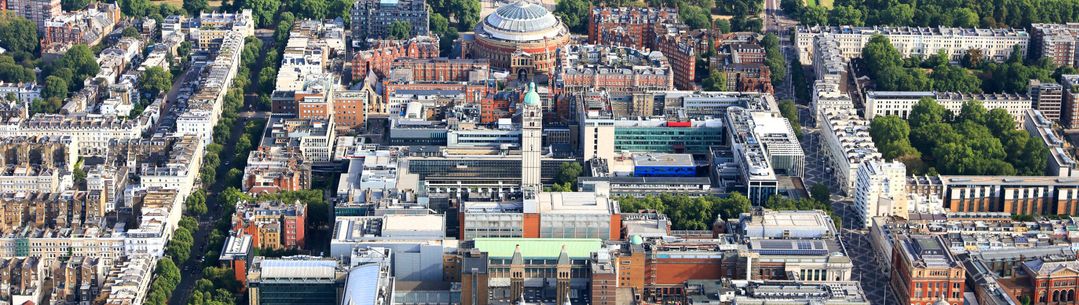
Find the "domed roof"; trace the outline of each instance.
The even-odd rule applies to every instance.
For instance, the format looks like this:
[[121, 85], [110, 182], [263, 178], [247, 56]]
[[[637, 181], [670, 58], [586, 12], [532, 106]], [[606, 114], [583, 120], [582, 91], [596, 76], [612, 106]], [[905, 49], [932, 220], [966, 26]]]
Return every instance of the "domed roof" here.
[[558, 20], [544, 7], [522, 0], [500, 7], [486, 18], [487, 23], [493, 26], [503, 30], [519, 32], [530, 32], [549, 28], [558, 24]]
[[519, 1], [499, 7], [495, 12], [488, 15], [484, 20], [485, 30], [489, 32], [500, 32], [526, 34], [537, 32], [545, 32], [562, 27], [559, 20], [549, 11], [542, 6], [528, 2], [524, 0], [517, 0]]
[[631, 238], [631, 244], [636, 245], [640, 245], [643, 243], [643, 239], [641, 236], [637, 235], [632, 235]]
[[536, 90], [536, 86], [534, 82], [531, 82], [529, 85], [528, 91], [525, 93], [523, 101], [526, 106], [539, 106], [541, 101], [539, 96]]

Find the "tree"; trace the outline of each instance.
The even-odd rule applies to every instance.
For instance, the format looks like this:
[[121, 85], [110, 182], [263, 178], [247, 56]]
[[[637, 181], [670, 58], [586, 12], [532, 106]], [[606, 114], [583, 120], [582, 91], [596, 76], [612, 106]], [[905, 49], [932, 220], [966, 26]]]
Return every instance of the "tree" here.
[[55, 76], [48, 76], [45, 81], [45, 85], [42, 91], [42, 97], [47, 98], [58, 98], [63, 99], [67, 97], [68, 93], [68, 86], [67, 82], [63, 79], [59, 77]]
[[293, 2], [299, 6], [292, 9], [296, 12], [297, 17], [313, 19], [322, 19], [328, 15], [329, 3], [325, 0], [301, 0], [298, 2]]
[[82, 160], [78, 160], [75, 165], [73, 172], [73, 177], [74, 183], [77, 189], [85, 189], [86, 177], [86, 173], [82, 166], [83, 164]]
[[166, 92], [171, 88], [172, 82], [172, 74], [160, 67], [151, 67], [144, 72], [143, 77], [142, 89], [151, 95], [155, 97], [162, 92]]
[[243, 8], [252, 10], [252, 16], [257, 25], [261, 28], [264, 27], [268, 27], [273, 24], [273, 19], [281, 4], [281, 0], [245, 0], [243, 3]]
[[819, 6], [807, 6], [799, 19], [802, 24], [811, 26], [820, 25], [825, 25], [829, 24], [829, 12], [826, 8]]
[[90, 3], [88, 0], [62, 0], [61, 5], [62, 9], [66, 11], [75, 11], [80, 10]]
[[152, 6], [149, 0], [121, 0], [119, 4], [121, 11], [124, 15], [133, 16], [146, 16], [149, 12]]
[[731, 32], [732, 27], [730, 21], [729, 21], [725, 19], [717, 19], [714, 23], [714, 29], [720, 33], [727, 33]]
[[455, 16], [457, 18], [458, 28], [459, 31], [471, 31], [479, 21], [480, 19], [481, 6], [479, 0], [450, 0], [451, 5], [451, 9], [457, 12]]
[[989, 111], [985, 118], [985, 124], [995, 136], [1002, 137], [1005, 132], [1012, 131], [1016, 129], [1014, 118], [1004, 108], [997, 108]]
[[181, 227], [176, 229], [172, 238], [166, 247], [165, 253], [172, 257], [177, 264], [181, 264], [189, 258], [192, 245], [194, 241], [191, 232], [186, 228]]
[[32, 101], [30, 109], [30, 114], [43, 113], [58, 113], [63, 103], [63, 98], [53, 97], [51, 98], [43, 99], [39, 98]]
[[862, 11], [852, 6], [842, 5], [836, 5], [829, 13], [828, 20], [829, 24], [838, 26], [842, 25], [863, 26], [865, 22], [865, 17]]
[[958, 9], [952, 10], [952, 20], [953, 26], [960, 27], [971, 28], [979, 26], [980, 18], [976, 12], [969, 8], [960, 8]]
[[902, 66], [902, 56], [892, 45], [889, 39], [882, 35], [873, 35], [862, 50], [862, 57], [867, 66], [867, 70], [871, 74], [875, 71], [880, 71], [890, 67]]
[[[29, 82], [34, 81], [35, 77], [33, 70], [17, 64], [13, 62], [10, 63], [6, 62], [0, 62], [0, 81], [15, 83], [24, 82]], [[0, 58], [10, 59], [12, 57], [6, 56]]]
[[396, 20], [391, 23], [389, 30], [389, 34], [390, 38], [395, 39], [408, 39], [411, 35], [411, 25], [408, 21]]
[[[587, 33], [587, 27], [591, 12], [590, 3], [584, 0], [562, 0], [557, 3], [554, 13], [559, 16], [562, 21], [571, 32], [581, 34]], [[432, 14], [431, 22], [433, 27], [435, 16], [437, 15], [442, 19], [441, 15], [436, 14]]]
[[67, 68], [72, 70], [73, 74], [68, 84], [75, 83], [81, 84], [86, 78], [91, 77], [99, 73], [100, 67], [94, 54], [90, 48], [84, 44], [78, 44], [69, 49], [61, 58], [58, 63], [62, 67]]
[[12, 53], [15, 59], [27, 58], [32, 56], [39, 45], [38, 33], [36, 24], [28, 19], [11, 13], [0, 15], [0, 46], [8, 52]]
[[580, 164], [575, 162], [565, 162], [560, 165], [560, 169], [558, 173], [555, 178], [555, 182], [559, 184], [567, 184], [571, 186], [576, 184], [578, 178], [581, 174], [583, 170]]
[[709, 91], [727, 91], [727, 82], [725, 77], [725, 73], [721, 71], [713, 69], [709, 74], [709, 76], [702, 80], [702, 86], [704, 90]]
[[344, 21], [346, 25], [350, 24], [351, 20], [351, 16], [350, 14], [353, 3], [353, 1], [345, 0], [330, 0], [329, 9], [330, 13], [326, 18], [340, 18]]
[[133, 27], [126, 27], [122, 32], [121, 36], [124, 37], [133, 38], [137, 38], [141, 35], [138, 30]]
[[978, 68], [984, 63], [985, 59], [982, 50], [976, 48], [968, 49], [962, 57], [960, 61], [963, 67], [970, 68]]
[[765, 62], [771, 71], [771, 79], [774, 84], [782, 83], [786, 77], [786, 60], [780, 48], [778, 38], [776, 35], [769, 33], [762, 40], [762, 45], [765, 49], [766, 53], [766, 58]]
[[696, 29], [709, 28], [711, 24], [711, 17], [708, 12], [700, 7], [683, 3], [683, 5], [679, 6], [679, 16], [682, 22], [686, 24], [691, 29]]
[[936, 67], [930, 75], [933, 85], [933, 89], [937, 91], [953, 92], [976, 93], [981, 92], [981, 79], [961, 67], [945, 64]]
[[900, 26], [907, 26], [912, 24], [914, 16], [914, 9], [912, 5], [908, 4], [896, 4], [889, 7], [880, 12], [879, 21], [885, 24]]
[[830, 197], [830, 191], [829, 187], [825, 184], [821, 183], [817, 183], [811, 186], [810, 193], [810, 197], [817, 201], [822, 203], [826, 203], [826, 204], [831, 202]]
[[988, 112], [982, 104], [981, 102], [972, 100], [963, 103], [959, 116], [956, 118], [958, 122], [972, 122], [980, 125], [985, 124]]
[[873, 119], [870, 126], [870, 135], [885, 159], [894, 159], [909, 155], [916, 155], [917, 151], [911, 146], [909, 138], [910, 134], [910, 128], [906, 121], [897, 116], [891, 115], [887, 116], [879, 116]]
[[797, 137], [801, 138], [802, 132], [800, 122], [800, 118], [797, 107], [792, 100], [782, 100], [778, 105], [781, 113], [789, 122]]
[[910, 126], [913, 129], [917, 129], [923, 126], [936, 123], [941, 123], [950, 120], [951, 112], [935, 101], [937, 100], [930, 98], [923, 98], [912, 108], [907, 118]]
[[202, 12], [208, 9], [209, 6], [207, 0], [183, 0], [183, 9], [191, 16], [198, 16]]

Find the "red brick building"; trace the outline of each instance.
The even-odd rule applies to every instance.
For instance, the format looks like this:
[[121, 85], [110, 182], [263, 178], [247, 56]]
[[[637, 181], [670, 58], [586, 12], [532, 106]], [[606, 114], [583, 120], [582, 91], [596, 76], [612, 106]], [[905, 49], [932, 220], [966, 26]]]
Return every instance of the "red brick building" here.
[[499, 94], [495, 93], [487, 96], [480, 100], [481, 110], [481, 123], [486, 124], [494, 123], [503, 118], [511, 118], [515, 111], [516, 107], [513, 107], [517, 94]]
[[286, 203], [278, 201], [264, 201], [256, 203], [244, 202], [237, 203], [236, 212], [232, 217], [233, 233], [241, 232], [252, 235], [252, 247], [260, 249], [298, 249], [303, 247], [305, 242], [305, 226], [307, 205], [298, 200], [293, 203]]
[[897, 298], [901, 304], [922, 305], [935, 305], [941, 298], [949, 304], [956, 305], [964, 304], [963, 296], [966, 276], [964, 269], [948, 249], [947, 245], [941, 236], [900, 236], [895, 239], [892, 254], [892, 265], [891, 284]]
[[384, 84], [383, 96], [383, 100], [389, 101], [392, 94], [399, 90], [434, 90], [457, 91], [464, 92], [466, 101], [471, 102], [479, 102], [492, 91], [493, 93], [493, 88], [482, 82], [395, 82], [389, 81]]
[[435, 82], [456, 81], [469, 81], [485, 79], [489, 77], [490, 67], [489, 61], [485, 59], [463, 59], [429, 58], [420, 59], [416, 58], [402, 58], [392, 62], [392, 71], [399, 73], [398, 71], [403, 71], [410, 75], [411, 80], [421, 82], [431, 81]]
[[692, 90], [697, 86], [694, 80], [696, 76], [696, 59], [697, 51], [695, 47], [694, 39], [690, 36], [677, 34], [667, 34], [659, 37], [657, 43], [658, 50], [666, 56], [673, 71], [674, 77], [674, 84], [678, 89], [687, 90]]
[[420, 36], [407, 40], [383, 40], [375, 41], [369, 50], [362, 51], [355, 54], [352, 60], [352, 79], [355, 81], [364, 79], [370, 70], [380, 77], [384, 77], [388, 75], [394, 61], [400, 58], [435, 58], [439, 56], [439, 41], [437, 37]]
[[560, 51], [554, 78], [554, 83], [558, 93], [579, 94], [598, 89], [602, 89], [611, 93], [628, 93], [654, 91], [664, 91], [673, 89], [673, 72], [664, 54], [628, 47], [618, 47], [594, 45], [569, 45]]
[[243, 191], [254, 194], [269, 193], [274, 193], [282, 191], [296, 191], [310, 188], [310, 164], [304, 163], [300, 151], [296, 148], [262, 146], [250, 152], [244, 172], [242, 187]]
[[1076, 292], [1079, 288], [1079, 261], [1074, 260], [1048, 261], [1037, 259], [1023, 264], [1021, 268], [1028, 277], [1031, 290], [1029, 294], [1031, 298], [1031, 304], [1079, 304], [1076, 299]]
[[588, 26], [588, 41], [595, 44], [625, 46], [642, 49], [644, 48], [655, 49], [658, 28], [666, 24], [680, 24], [677, 10], [669, 8], [606, 7], [593, 7]]

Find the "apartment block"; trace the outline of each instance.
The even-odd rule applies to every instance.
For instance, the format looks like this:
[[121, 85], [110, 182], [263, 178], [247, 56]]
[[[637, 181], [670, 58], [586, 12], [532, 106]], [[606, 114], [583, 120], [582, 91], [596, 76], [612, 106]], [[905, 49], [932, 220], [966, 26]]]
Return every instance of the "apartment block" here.
[[867, 160], [859, 168], [855, 184], [854, 205], [858, 216], [863, 222], [864, 227], [869, 227], [873, 217], [882, 216], [894, 216], [906, 218], [908, 213], [907, 200], [907, 190], [906, 169], [903, 163], [897, 161], [887, 162], [876, 160]]
[[958, 115], [964, 103], [971, 101], [981, 102], [986, 109], [1004, 109], [1014, 118], [1017, 125], [1021, 125], [1025, 111], [1034, 107], [1030, 97], [1024, 93], [1018, 94], [1001, 93], [997, 94], [979, 94], [946, 92], [912, 91], [901, 92], [897, 91], [867, 91], [865, 99], [865, 111], [867, 120], [871, 120], [877, 116], [890, 115], [895, 115], [905, 119], [913, 108], [923, 98], [931, 98], [936, 100], [940, 105], [949, 110], [954, 114]]
[[834, 35], [842, 57], [849, 58], [861, 57], [862, 49], [875, 34], [887, 37], [903, 57], [918, 56], [927, 57], [944, 51], [952, 62], [957, 62], [971, 49], [979, 49], [988, 60], [1002, 62], [1009, 58], [1015, 46], [1019, 46], [1019, 58], [1025, 58], [1031, 36], [1023, 29], [1002, 28], [1002, 29], [905, 27], [888, 27], [816, 26], [812, 27], [798, 26], [795, 31], [795, 45], [798, 50], [800, 60], [804, 64], [813, 64], [815, 49], [812, 40], [818, 35]]
[[554, 76], [554, 87], [561, 92], [569, 94], [580, 94], [598, 88], [602, 88], [613, 94], [619, 94], [639, 92], [672, 90], [674, 86], [674, 77], [672, 69], [664, 53], [626, 47], [614, 47], [598, 45], [580, 45], [572, 44], [563, 48], [558, 54]]
[[1065, 139], [1053, 128], [1054, 124], [1038, 110], [1031, 109], [1026, 112], [1024, 118], [1022, 128], [1030, 135], [1032, 140], [1039, 139], [1048, 148], [1049, 152], [1046, 174], [1050, 176], [1071, 177], [1075, 175], [1079, 175], [1079, 165], [1077, 165], [1074, 155], [1070, 152], [1070, 148], [1064, 143]]
[[1079, 43], [1079, 23], [1055, 24], [1035, 23], [1031, 25], [1032, 33], [1030, 45], [1034, 58], [1048, 58], [1054, 65], [1075, 67], [1079, 61], [1079, 49], [1077, 49], [1077, 43]]
[[841, 187], [840, 192], [849, 195], [855, 194], [855, 184], [859, 168], [865, 161], [880, 160], [882, 155], [877, 149], [869, 134], [870, 122], [860, 117], [852, 108], [848, 110], [831, 110], [820, 113], [824, 120], [819, 122], [822, 132], [821, 151], [827, 159], [828, 164], [833, 170], [833, 178]]
[[429, 35], [429, 13], [426, 0], [385, 1], [381, 0], [359, 0], [354, 2], [350, 11], [352, 40], [355, 47], [367, 47], [368, 39], [390, 39], [390, 29], [392, 24], [396, 22], [404, 22], [408, 24], [410, 31], [406, 36], [411, 37]]

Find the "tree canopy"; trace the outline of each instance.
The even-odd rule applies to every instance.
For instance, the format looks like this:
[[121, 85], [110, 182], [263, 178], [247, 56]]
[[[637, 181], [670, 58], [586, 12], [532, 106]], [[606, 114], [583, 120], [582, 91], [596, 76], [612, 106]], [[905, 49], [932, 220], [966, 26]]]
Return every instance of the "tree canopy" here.
[[[562, 0], [557, 3], [554, 12], [559, 17], [570, 31], [574, 33], [583, 34], [587, 34], [587, 27], [591, 12], [590, 3], [585, 0]], [[433, 21], [434, 16], [432, 16]]]
[[907, 121], [894, 116], [881, 116], [874, 119], [871, 125], [870, 134], [884, 157], [889, 159], [897, 158], [907, 163], [907, 168], [917, 175], [934, 172], [949, 175], [1043, 175], [1047, 165], [1048, 148], [1038, 140], [1034, 140], [1025, 132], [1016, 129], [1014, 118], [1004, 109], [987, 110], [979, 101], [969, 101], [964, 103], [959, 114], [953, 117], [949, 111], [932, 99], [927, 98], [921, 100], [911, 111]]
[[[1079, 2], [1068, 0], [1011, 0], [977, 1], [953, 0], [925, 1], [855, 0], [835, 0], [828, 14], [828, 23], [835, 25], [880, 25], [938, 27], [1002, 27], [1029, 28], [1030, 23], [1063, 23], [1079, 21]], [[804, 23], [813, 13], [804, 13], [814, 7], [807, 7], [799, 0], [783, 0], [783, 9]]]
[[142, 89], [151, 96], [155, 97], [162, 92], [166, 92], [171, 88], [172, 82], [172, 76], [170, 72], [160, 67], [152, 67], [147, 69], [143, 75], [142, 85]]
[[672, 229], [681, 230], [705, 230], [710, 228], [717, 218], [727, 219], [736, 217], [742, 213], [748, 212], [751, 206], [749, 199], [735, 191], [725, 198], [711, 196], [701, 197], [692, 197], [681, 195], [647, 196], [643, 198], [626, 197], [618, 200], [623, 213], [635, 213], [642, 210], [653, 210], [666, 215], [671, 221]]
[[7, 52], [11, 53], [14, 58], [19, 61], [26, 59], [32, 58], [40, 44], [36, 24], [28, 19], [10, 12], [8, 13], [0, 14], [0, 47], [4, 48]]
[[401, 20], [396, 20], [391, 23], [389, 29], [389, 34], [390, 38], [395, 39], [406, 39], [411, 36], [412, 28], [411, 24], [409, 22]]

